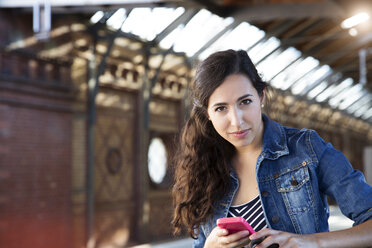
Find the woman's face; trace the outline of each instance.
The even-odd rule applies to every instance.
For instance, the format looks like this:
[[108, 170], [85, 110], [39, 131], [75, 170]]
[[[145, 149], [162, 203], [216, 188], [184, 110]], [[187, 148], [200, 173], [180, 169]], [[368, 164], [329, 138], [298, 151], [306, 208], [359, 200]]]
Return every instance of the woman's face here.
[[263, 123], [261, 113], [261, 105], [264, 101], [264, 92], [261, 98], [253, 86], [249, 78], [241, 74], [234, 74], [227, 77], [224, 81], [211, 95], [208, 102], [208, 116], [218, 134], [220, 135], [238, 149], [248, 147], [261, 145], [262, 141], [263, 127]]

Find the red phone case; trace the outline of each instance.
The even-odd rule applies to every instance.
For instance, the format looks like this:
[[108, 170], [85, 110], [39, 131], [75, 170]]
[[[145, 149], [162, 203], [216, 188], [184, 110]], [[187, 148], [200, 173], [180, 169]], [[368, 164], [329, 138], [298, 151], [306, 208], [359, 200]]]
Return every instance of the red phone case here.
[[248, 230], [250, 234], [256, 233], [255, 232], [253, 229], [243, 217], [228, 217], [226, 218], [221, 218], [217, 220], [217, 226], [221, 227], [219, 228], [227, 229], [229, 232], [229, 234], [245, 230]]

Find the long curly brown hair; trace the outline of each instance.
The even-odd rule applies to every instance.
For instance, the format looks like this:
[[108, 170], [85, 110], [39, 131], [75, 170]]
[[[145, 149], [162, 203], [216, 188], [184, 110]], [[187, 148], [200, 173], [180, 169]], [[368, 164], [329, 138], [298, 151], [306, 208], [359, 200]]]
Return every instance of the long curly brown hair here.
[[214, 214], [214, 205], [222, 196], [228, 192], [230, 185], [229, 164], [235, 153], [234, 146], [221, 137], [215, 130], [207, 115], [208, 100], [215, 89], [221, 85], [227, 76], [234, 74], [242, 74], [247, 76], [251, 81], [260, 96], [267, 85], [258, 74], [256, 69], [248, 55], [245, 51], [225, 50], [227, 51], [216, 52], [200, 63], [197, 69], [194, 83], [191, 88], [192, 92], [193, 104], [189, 119], [186, 123], [182, 131], [180, 138], [180, 145], [174, 161], [175, 168], [173, 192], [172, 191], [175, 210], [172, 223], [175, 229], [175, 234], [179, 234], [183, 226], [187, 227], [187, 231], [192, 238], [196, 239], [198, 235], [199, 225], [206, 222], [208, 218]]

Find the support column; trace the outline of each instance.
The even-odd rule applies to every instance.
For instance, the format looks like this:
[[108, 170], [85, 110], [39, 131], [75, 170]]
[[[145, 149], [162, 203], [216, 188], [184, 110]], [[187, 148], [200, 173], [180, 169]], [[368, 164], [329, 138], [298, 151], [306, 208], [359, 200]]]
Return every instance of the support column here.
[[151, 89], [151, 84], [149, 78], [149, 57], [150, 55], [148, 49], [145, 48], [144, 54], [144, 73], [142, 79], [142, 86], [141, 91], [139, 97], [138, 119], [139, 119], [139, 160], [138, 168], [136, 168], [136, 207], [136, 215], [135, 222], [136, 220], [135, 233], [135, 238], [139, 243], [147, 242], [149, 234], [148, 232], [149, 214], [150, 210], [147, 195], [148, 186], [147, 173], [147, 156], [149, 133], [149, 108], [148, 104], [150, 99]]
[[[105, 69], [107, 59], [111, 53], [114, 42], [120, 32], [125, 20], [123, 20], [119, 29], [108, 38], [107, 52], [103, 56], [97, 68], [97, 63], [96, 59], [97, 51], [96, 49], [99, 36], [98, 34], [99, 30], [99, 26], [92, 27], [93, 35], [92, 58], [89, 62], [88, 100], [88, 121], [87, 126], [88, 134], [87, 155], [88, 159], [87, 172], [87, 239], [87, 247], [92, 248], [96, 247], [94, 233], [94, 205], [95, 201], [94, 194], [94, 182], [95, 174], [94, 176], [95, 164], [94, 156], [95, 146], [95, 140], [96, 108], [95, 100], [99, 89], [99, 78], [103, 73]], [[105, 17], [107, 22], [109, 15]]]
[[137, 213], [136, 233], [135, 238], [140, 242], [148, 242], [150, 237], [150, 233], [148, 229], [150, 217], [150, 205], [148, 197], [149, 180], [148, 179], [148, 151], [150, 132], [150, 111], [149, 107], [152, 99], [152, 90], [156, 83], [160, 72], [165, 60], [165, 58], [170, 51], [170, 49], [162, 53], [163, 58], [152, 77], [150, 79], [150, 69], [149, 62], [151, 55], [150, 46], [144, 46], [144, 74], [142, 80], [142, 85], [139, 102], [139, 109], [138, 116], [140, 125], [139, 130], [139, 144], [140, 148], [139, 163], [139, 168], [136, 172], [137, 178], [137, 191], [136, 193], [137, 197], [136, 201], [137, 209]]
[[96, 80], [96, 60], [95, 62], [96, 54], [96, 38], [92, 48], [93, 58], [89, 62], [89, 70], [88, 93], [88, 102], [87, 137], [87, 208], [86, 237], [87, 241], [86, 244], [88, 248], [92, 248], [95, 246], [94, 235], [94, 147], [95, 117], [96, 113], [95, 98], [98, 88], [98, 83]]

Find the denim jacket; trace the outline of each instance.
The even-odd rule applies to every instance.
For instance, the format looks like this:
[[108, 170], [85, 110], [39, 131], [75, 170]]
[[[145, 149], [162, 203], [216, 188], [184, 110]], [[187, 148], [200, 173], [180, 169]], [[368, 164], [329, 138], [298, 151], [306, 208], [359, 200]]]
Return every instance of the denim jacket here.
[[[325, 142], [314, 130], [304, 129], [297, 129], [285, 127], [271, 120], [263, 114], [264, 125], [265, 125], [262, 151], [258, 158], [256, 166], [256, 175], [258, 187], [267, 225], [270, 228], [298, 234], [308, 234], [329, 231], [328, 223], [329, 211], [326, 195], [334, 199], [339, 206], [343, 214], [354, 221], [354, 226], [372, 218], [372, 187], [366, 183], [363, 174], [359, 171], [354, 170], [344, 155], [330, 144]], [[231, 168], [230, 176], [231, 180], [230, 192], [217, 202], [215, 206], [215, 213], [204, 223], [200, 225], [198, 239], [194, 241], [193, 248], [203, 247], [206, 239], [216, 225], [217, 218], [226, 217], [230, 206], [239, 186], [239, 182], [235, 171]]]

